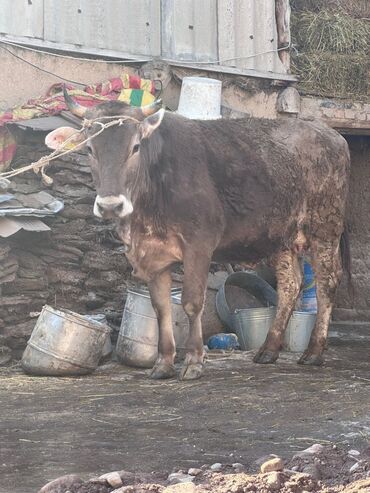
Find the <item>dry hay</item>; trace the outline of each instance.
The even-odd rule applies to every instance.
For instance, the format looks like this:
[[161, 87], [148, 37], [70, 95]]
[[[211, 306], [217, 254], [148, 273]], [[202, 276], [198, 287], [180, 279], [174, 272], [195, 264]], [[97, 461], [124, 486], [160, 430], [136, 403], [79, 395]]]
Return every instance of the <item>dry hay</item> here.
[[324, 9], [329, 9], [333, 11], [341, 10], [354, 17], [359, 18], [370, 18], [370, 0], [291, 0], [291, 7], [293, 12], [309, 11], [314, 12], [318, 12]]
[[357, 99], [366, 99], [370, 96], [369, 87], [370, 65], [369, 57], [367, 55], [345, 54], [321, 53], [308, 53], [299, 55], [292, 58], [292, 66], [293, 72], [299, 75], [301, 80], [300, 86], [304, 92], [322, 96], [345, 97], [351, 97], [356, 96]]
[[[300, 0], [295, 0], [293, 4], [296, 8], [292, 18], [292, 32], [293, 44], [296, 49], [292, 59], [292, 71], [300, 76], [302, 90], [315, 95], [337, 97], [354, 97], [367, 100], [370, 95], [369, 90], [370, 62], [369, 52], [370, 40], [370, 19], [358, 18], [351, 15], [340, 6], [341, 0], [330, 0], [324, 3], [317, 1], [308, 0], [304, 2], [305, 10], [301, 11], [296, 10]], [[360, 7], [361, 2], [349, 1], [348, 5]], [[316, 10], [311, 11], [307, 10], [315, 5]], [[319, 4], [325, 6], [325, 8], [319, 8]], [[370, 7], [370, 0], [366, 3]], [[336, 6], [336, 10], [330, 8]]]
[[292, 20], [295, 42], [299, 51], [314, 52], [349, 53], [365, 54], [369, 51], [370, 41], [370, 21], [355, 18], [342, 11], [335, 12], [328, 10], [322, 10], [316, 13], [307, 11], [294, 15]]

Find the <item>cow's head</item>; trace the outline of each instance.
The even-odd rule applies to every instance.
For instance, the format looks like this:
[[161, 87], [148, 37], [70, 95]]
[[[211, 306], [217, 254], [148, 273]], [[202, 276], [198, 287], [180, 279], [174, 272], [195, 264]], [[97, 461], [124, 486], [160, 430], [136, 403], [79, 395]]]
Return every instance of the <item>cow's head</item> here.
[[[71, 127], [61, 127], [47, 135], [45, 142], [49, 148], [56, 149], [67, 141], [68, 147], [72, 146], [76, 149], [86, 146], [90, 156], [92, 174], [97, 193], [94, 206], [94, 214], [99, 217], [110, 218], [124, 218], [133, 212], [133, 193], [135, 182], [138, 178], [138, 171], [142, 141], [149, 138], [156, 128], [161, 124], [164, 114], [164, 110], [160, 109], [160, 101], [146, 107], [138, 108], [132, 107], [125, 103], [116, 101], [106, 102], [88, 110], [74, 102], [65, 91], [65, 99], [70, 110], [75, 114], [84, 118], [88, 124], [83, 132], [79, 133]], [[92, 137], [102, 128], [102, 124], [106, 124], [117, 120], [121, 121], [105, 129], [100, 135]]]

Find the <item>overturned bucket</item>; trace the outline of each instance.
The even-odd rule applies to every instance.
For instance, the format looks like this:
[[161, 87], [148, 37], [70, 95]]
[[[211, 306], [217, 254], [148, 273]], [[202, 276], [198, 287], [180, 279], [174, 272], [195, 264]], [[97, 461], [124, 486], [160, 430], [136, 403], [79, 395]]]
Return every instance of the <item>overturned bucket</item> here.
[[178, 109], [179, 114], [190, 119], [208, 120], [221, 118], [221, 100], [222, 82], [218, 80], [204, 77], [198, 77], [190, 76], [183, 78]]
[[22, 367], [28, 373], [38, 375], [61, 376], [89, 374], [96, 369], [103, 352], [104, 346], [109, 335], [109, 329], [103, 324], [67, 310], [55, 309], [45, 304], [42, 310], [22, 357]]

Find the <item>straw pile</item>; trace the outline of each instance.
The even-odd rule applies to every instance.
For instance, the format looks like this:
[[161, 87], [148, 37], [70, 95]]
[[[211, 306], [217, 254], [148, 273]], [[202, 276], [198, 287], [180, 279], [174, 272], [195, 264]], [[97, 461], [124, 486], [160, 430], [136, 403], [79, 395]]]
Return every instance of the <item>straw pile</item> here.
[[[294, 0], [293, 5], [292, 29], [293, 41], [297, 51], [293, 57], [292, 64], [293, 71], [301, 77], [301, 87], [304, 92], [324, 96], [347, 97], [355, 97], [359, 99], [368, 99], [370, 95], [369, 88], [370, 66], [370, 11], [369, 19], [360, 17], [354, 14], [350, 15], [349, 11], [366, 13], [365, 3], [360, 2], [348, 2], [346, 9], [342, 8], [334, 10], [334, 6], [340, 6], [342, 0], [334, 0], [325, 2], [325, 9], [318, 8], [320, 1], [309, 0], [305, 2]], [[300, 10], [304, 4], [306, 9], [311, 6], [313, 10]], [[370, 9], [368, 1], [367, 8]]]
[[294, 12], [308, 11], [315, 12], [319, 12], [324, 9], [335, 11], [341, 10], [353, 17], [358, 18], [370, 18], [370, 4], [369, 0], [291, 0], [291, 7]]

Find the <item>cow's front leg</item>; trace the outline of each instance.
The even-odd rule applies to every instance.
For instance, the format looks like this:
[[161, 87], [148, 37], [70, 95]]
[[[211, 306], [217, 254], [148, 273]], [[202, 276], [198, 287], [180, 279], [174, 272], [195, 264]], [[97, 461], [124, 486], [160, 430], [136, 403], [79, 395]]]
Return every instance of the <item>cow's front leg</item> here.
[[184, 256], [184, 280], [182, 296], [182, 303], [184, 310], [188, 317], [189, 321], [189, 335], [186, 344], [187, 353], [179, 377], [182, 380], [191, 380], [200, 378], [203, 372], [204, 360], [204, 354], [202, 330], [201, 319], [204, 305], [210, 259], [204, 254], [203, 250], [191, 252]]
[[158, 352], [158, 356], [151, 373], [151, 378], [156, 379], [165, 379], [174, 377], [176, 374], [174, 363], [175, 353], [176, 353], [175, 342], [173, 334], [172, 323], [171, 292], [171, 287], [172, 283], [170, 270], [166, 270], [155, 277], [148, 285], [150, 293], [152, 305], [157, 316], [159, 329]]
[[264, 364], [273, 363], [278, 359], [280, 350], [283, 343], [284, 333], [288, 322], [296, 303], [301, 287], [303, 277], [297, 254], [289, 250], [278, 254], [274, 260], [276, 270], [278, 301], [276, 316], [263, 345], [259, 350], [254, 358], [254, 362]]

